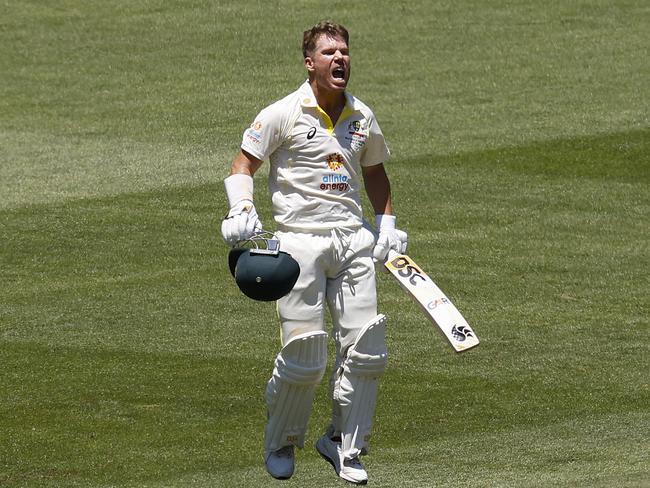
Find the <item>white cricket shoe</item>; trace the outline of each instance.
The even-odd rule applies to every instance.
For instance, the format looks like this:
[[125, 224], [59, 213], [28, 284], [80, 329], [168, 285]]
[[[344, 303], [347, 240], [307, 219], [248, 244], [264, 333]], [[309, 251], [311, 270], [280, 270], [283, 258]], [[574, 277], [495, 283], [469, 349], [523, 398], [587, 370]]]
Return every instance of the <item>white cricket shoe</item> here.
[[281, 480], [288, 479], [293, 475], [295, 463], [294, 462], [294, 445], [289, 445], [275, 451], [266, 452], [265, 459], [266, 468], [269, 474], [273, 477]]
[[333, 441], [326, 434], [318, 439], [316, 443], [316, 448], [320, 455], [332, 465], [339, 477], [351, 483], [362, 485], [366, 484], [368, 480], [368, 475], [358, 457], [351, 459], [343, 459], [341, 448], [341, 443]]

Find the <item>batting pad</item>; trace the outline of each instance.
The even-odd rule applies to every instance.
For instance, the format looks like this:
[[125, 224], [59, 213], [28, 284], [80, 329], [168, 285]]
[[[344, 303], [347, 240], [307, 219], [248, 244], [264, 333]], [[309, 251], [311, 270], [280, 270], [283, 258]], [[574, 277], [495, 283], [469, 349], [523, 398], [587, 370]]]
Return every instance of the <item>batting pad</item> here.
[[321, 380], [325, 371], [327, 362], [327, 345], [328, 335], [325, 331], [303, 333], [291, 339], [278, 354], [272, 376], [267, 385], [266, 394], [268, 413], [268, 420], [265, 431], [265, 450], [274, 451], [288, 445], [294, 445], [300, 448], [304, 447], [304, 438], [312, 406], [316, 386]]
[[340, 432], [342, 443], [342, 454], [345, 459], [350, 459], [367, 452], [375, 410], [379, 376], [383, 374], [386, 368], [388, 356], [385, 344], [385, 333], [386, 317], [380, 314], [363, 327], [356, 341], [349, 349], [340, 369], [340, 375], [335, 381], [333, 395], [335, 415], [334, 419], [334, 430]]

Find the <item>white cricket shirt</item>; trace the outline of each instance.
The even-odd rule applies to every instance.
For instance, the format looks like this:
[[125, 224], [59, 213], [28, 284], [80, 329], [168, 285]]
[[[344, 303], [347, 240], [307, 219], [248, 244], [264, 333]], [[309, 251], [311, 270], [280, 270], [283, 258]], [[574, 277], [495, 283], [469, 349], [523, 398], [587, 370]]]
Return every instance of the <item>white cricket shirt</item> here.
[[274, 216], [280, 230], [299, 231], [312, 231], [332, 229], [337, 227], [356, 228], [362, 226], [362, 211], [360, 195], [362, 184], [361, 167], [374, 165], [385, 162], [389, 154], [383, 135], [372, 111], [358, 99], [346, 93], [346, 105], [335, 126], [327, 115], [318, 105], [310, 85], [306, 81], [298, 90], [262, 110], [244, 133], [241, 149], [262, 160], [270, 160], [269, 182]]

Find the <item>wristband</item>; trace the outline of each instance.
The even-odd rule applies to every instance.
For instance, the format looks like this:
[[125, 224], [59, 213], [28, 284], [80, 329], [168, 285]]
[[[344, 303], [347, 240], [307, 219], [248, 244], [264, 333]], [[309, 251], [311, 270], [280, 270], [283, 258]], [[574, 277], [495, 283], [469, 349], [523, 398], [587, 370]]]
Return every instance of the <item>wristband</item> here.
[[386, 214], [378, 214], [374, 217], [376, 217], [376, 226], [378, 230], [387, 230], [396, 228], [396, 218], [394, 215]]
[[248, 200], [253, 201], [254, 180], [251, 176], [244, 174], [233, 174], [226, 178], [224, 182], [228, 200], [231, 208], [237, 203], [243, 200]]

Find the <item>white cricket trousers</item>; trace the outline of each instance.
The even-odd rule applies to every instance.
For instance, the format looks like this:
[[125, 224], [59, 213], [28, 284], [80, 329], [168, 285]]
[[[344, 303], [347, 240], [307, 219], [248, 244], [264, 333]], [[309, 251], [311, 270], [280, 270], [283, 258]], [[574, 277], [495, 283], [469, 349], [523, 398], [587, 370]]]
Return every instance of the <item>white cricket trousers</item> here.
[[325, 309], [329, 308], [333, 326], [332, 333], [337, 346], [337, 357], [355, 341], [360, 330], [367, 322], [377, 316], [375, 269], [372, 257], [372, 250], [375, 241], [374, 235], [364, 227], [357, 230], [337, 229], [320, 233], [277, 232], [281, 249], [289, 253], [300, 264], [300, 275], [292, 291], [276, 303], [282, 330], [282, 343], [286, 344], [291, 338], [303, 333], [324, 330]]
[[[277, 357], [274, 370], [266, 391], [268, 418], [265, 434], [265, 448], [267, 452], [276, 450], [288, 444], [303, 446], [316, 386], [325, 370], [327, 362], [327, 336], [324, 330], [325, 312], [328, 307], [333, 325], [332, 335], [336, 345], [336, 360], [329, 383], [332, 402], [332, 421], [327, 433], [332, 437], [341, 436], [346, 456], [351, 458], [367, 450], [367, 443], [374, 413], [377, 378], [369, 379], [353, 376], [357, 373], [354, 361], [347, 366], [351, 372], [344, 373], [348, 354], [367, 325], [378, 319], [374, 265], [371, 254], [375, 239], [369, 230], [362, 228], [358, 230], [337, 229], [321, 233], [277, 232], [281, 250], [290, 253], [300, 266], [300, 275], [292, 291], [276, 303], [282, 328], [282, 350]], [[385, 351], [383, 334], [373, 350]], [[377, 356], [377, 360], [385, 363], [385, 356]], [[370, 357], [363, 351], [357, 351], [366, 359]], [[362, 406], [351, 409], [352, 403], [357, 403]]]

